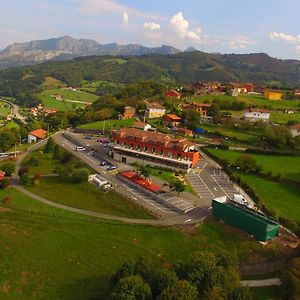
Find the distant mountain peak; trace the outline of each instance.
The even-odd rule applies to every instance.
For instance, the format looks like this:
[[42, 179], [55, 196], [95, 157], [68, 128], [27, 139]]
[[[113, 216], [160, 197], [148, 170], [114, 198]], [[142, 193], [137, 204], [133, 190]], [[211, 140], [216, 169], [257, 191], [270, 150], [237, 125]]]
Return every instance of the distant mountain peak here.
[[137, 56], [151, 54], [173, 54], [181, 52], [181, 51], [171, 46], [163, 45], [159, 47], [150, 48], [137, 44], [120, 45], [116, 43], [101, 44], [91, 39], [77, 39], [65, 34], [65, 36], [43, 40], [36, 40], [23, 43], [15, 43], [8, 46], [0, 52], [0, 68], [14, 66], [29, 65], [51, 60], [68, 60], [76, 57], [98, 55], [124, 55], [128, 56], [135, 55]]

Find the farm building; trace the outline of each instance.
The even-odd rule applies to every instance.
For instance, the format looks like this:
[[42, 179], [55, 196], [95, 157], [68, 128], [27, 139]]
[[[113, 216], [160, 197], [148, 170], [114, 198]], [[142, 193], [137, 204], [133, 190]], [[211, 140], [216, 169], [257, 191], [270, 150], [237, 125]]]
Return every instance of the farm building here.
[[251, 108], [249, 109], [243, 113], [243, 118], [245, 118], [247, 120], [254, 121], [258, 121], [260, 120], [265, 121], [269, 120], [270, 116], [270, 112], [267, 110], [261, 109]]
[[32, 143], [35, 142], [39, 140], [45, 139], [47, 135], [47, 131], [46, 131], [42, 129], [36, 129], [38, 130], [34, 130], [28, 133], [27, 139], [28, 143]]
[[246, 207], [234, 204], [227, 201], [227, 196], [213, 199], [212, 204], [212, 211], [213, 217], [217, 219], [222, 220], [227, 224], [240, 229], [246, 232], [261, 241], [267, 241], [272, 239], [278, 235], [280, 225], [277, 223], [254, 211]]
[[152, 103], [147, 104], [147, 107], [145, 116], [150, 119], [155, 118], [159, 118], [165, 115], [165, 111], [166, 111], [165, 107], [160, 104], [161, 103], [154, 102]]
[[163, 94], [167, 97], [176, 98], [176, 99], [180, 99], [181, 95], [180, 93], [175, 90], [171, 90], [164, 93], [166, 94]]

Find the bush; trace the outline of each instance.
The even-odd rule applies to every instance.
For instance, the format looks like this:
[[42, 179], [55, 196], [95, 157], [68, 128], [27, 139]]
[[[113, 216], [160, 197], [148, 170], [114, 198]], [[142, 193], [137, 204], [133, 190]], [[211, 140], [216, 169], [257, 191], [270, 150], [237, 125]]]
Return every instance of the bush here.
[[54, 148], [52, 159], [55, 160], [61, 160], [63, 157], [63, 152], [59, 145], [56, 144]]
[[6, 188], [10, 185], [10, 181], [9, 178], [5, 177], [1, 182], [1, 189], [5, 189]]
[[10, 162], [6, 162], [8, 163], [3, 164], [1, 168], [1, 170], [5, 172], [6, 174], [6, 176], [12, 176], [15, 171], [15, 167], [16, 168], [14, 163]]
[[24, 168], [20, 168], [18, 174], [20, 177], [24, 174], [30, 173], [29, 172], [29, 168], [27, 167], [22, 167]]
[[46, 145], [45, 146], [44, 153], [53, 153], [55, 146], [55, 144], [52, 138], [50, 137], [48, 140]]
[[31, 182], [31, 180], [28, 174], [26, 173], [25, 173], [21, 175], [20, 178], [21, 184], [25, 185], [25, 186], [30, 184]]
[[89, 174], [89, 170], [86, 168], [81, 168], [74, 170], [74, 171], [72, 175], [72, 178], [75, 183], [79, 183], [86, 182], [88, 179]]

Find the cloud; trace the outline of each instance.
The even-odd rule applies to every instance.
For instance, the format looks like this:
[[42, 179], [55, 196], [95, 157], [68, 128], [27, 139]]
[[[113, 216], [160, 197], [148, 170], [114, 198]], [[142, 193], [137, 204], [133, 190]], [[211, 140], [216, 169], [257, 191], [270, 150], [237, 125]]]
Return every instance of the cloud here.
[[128, 14], [125, 10], [125, 12], [123, 12], [122, 22], [125, 27], [127, 27], [129, 24], [129, 19]]
[[294, 48], [295, 52], [300, 53], [300, 45], [299, 45]]
[[[181, 38], [187, 38], [197, 41], [201, 40], [200, 39], [200, 35], [196, 32], [189, 29], [189, 23], [183, 16], [182, 12], [179, 12], [172, 17], [170, 22], [172, 27]], [[198, 33], [199, 31], [199, 29], [201, 28], [197, 28]]]
[[253, 45], [257, 43], [258, 42], [246, 36], [238, 35], [237, 36], [229, 37], [230, 38], [225, 38], [225, 44], [227, 47], [228, 48], [234, 50], [245, 49], [249, 46]]
[[282, 41], [290, 43], [295, 43], [300, 42], [300, 35], [295, 36], [290, 34], [281, 33], [277, 32], [270, 32], [269, 35], [270, 38], [275, 41]]
[[144, 24], [144, 28], [151, 30], [151, 31], [158, 30], [161, 28], [159, 24], [158, 23], [150, 22], [145, 22]]

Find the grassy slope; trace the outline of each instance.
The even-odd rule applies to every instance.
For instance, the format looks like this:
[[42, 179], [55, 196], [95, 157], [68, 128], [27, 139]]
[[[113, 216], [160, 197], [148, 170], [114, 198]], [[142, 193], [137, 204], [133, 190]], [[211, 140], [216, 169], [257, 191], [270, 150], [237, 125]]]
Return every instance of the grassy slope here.
[[[299, 170], [300, 162], [300, 157], [290, 156], [278, 156], [274, 155], [254, 154], [247, 154], [255, 158], [256, 162], [263, 167], [263, 171], [266, 172], [270, 171], [273, 175], [281, 174], [285, 178], [300, 181], [300, 168]], [[234, 163], [238, 156], [246, 153], [235, 151], [216, 149], [209, 148], [208, 150], [213, 154], [223, 159], [227, 159], [230, 163]]]
[[248, 184], [255, 190], [258, 195], [263, 201], [267, 208], [271, 209], [277, 213], [280, 216], [295, 222], [300, 222], [300, 188], [288, 186], [282, 183], [279, 183], [261, 178], [256, 176], [247, 175], [247, 176], [244, 175], [243, 177]]
[[13, 190], [0, 191], [0, 199], [5, 195], [9, 194], [12, 196], [11, 211], [1, 212], [0, 233], [0, 298], [8, 300], [15, 299], [88, 299], [98, 292], [102, 300], [109, 287], [109, 280], [112, 274], [125, 260], [132, 259], [145, 255], [160, 263], [168, 262], [173, 263], [179, 259], [184, 259], [194, 251], [208, 250], [215, 251], [226, 249], [238, 253], [241, 258], [248, 258], [250, 252], [255, 253], [266, 251], [259, 244], [253, 241], [247, 241], [241, 236], [233, 232], [226, 226], [216, 223], [203, 224], [191, 235], [182, 233], [181, 231], [169, 228], [155, 228], [143, 226], [121, 224], [114, 222], [107, 222], [53, 208], [34, 201]]
[[0, 100], [0, 115], [5, 116], [9, 115], [11, 112], [11, 107], [9, 105], [4, 102], [1, 102]]
[[[134, 118], [130, 118], [132, 119], [122, 120], [115, 119], [111, 120], [106, 120], [105, 123], [105, 129], [107, 130], [114, 129], [118, 129], [121, 127], [131, 127], [135, 120]], [[85, 129], [98, 129], [102, 130], [103, 128], [104, 121], [96, 121], [98, 122], [94, 122], [86, 124], [80, 126], [80, 128]]]
[[52, 201], [74, 207], [87, 210], [129, 218], [148, 219], [153, 219], [153, 217], [124, 198], [113, 192], [104, 192], [87, 182], [76, 184], [70, 180], [59, 177], [47, 177], [40, 180], [40, 185], [36, 185], [28, 187], [32, 192]]
[[98, 96], [86, 92], [80, 91], [72, 91], [60, 89], [48, 89], [39, 94], [39, 98], [45, 106], [46, 107], [56, 108], [56, 109], [60, 111], [71, 110], [75, 107], [80, 107], [84, 106], [84, 104], [65, 101], [60, 101], [54, 99], [56, 98], [52, 98], [51, 95], [59, 94], [63, 96], [65, 100], [71, 100], [80, 101], [88, 103], [91, 103], [97, 100]]
[[251, 289], [253, 292], [256, 300], [278, 300], [282, 299], [282, 287], [273, 286], [269, 286], [267, 287], [253, 288]]

